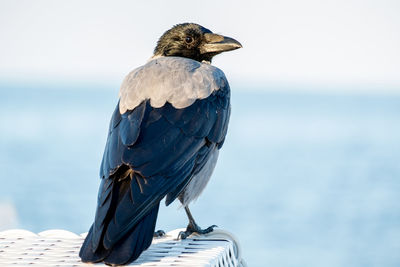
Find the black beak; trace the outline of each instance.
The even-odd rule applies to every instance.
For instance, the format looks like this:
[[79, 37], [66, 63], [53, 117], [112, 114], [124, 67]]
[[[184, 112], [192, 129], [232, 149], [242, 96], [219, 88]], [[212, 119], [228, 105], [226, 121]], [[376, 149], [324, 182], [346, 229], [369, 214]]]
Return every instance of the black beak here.
[[211, 33], [207, 33], [205, 34], [204, 35], [205, 41], [200, 47], [200, 53], [203, 54], [210, 53], [217, 54], [223, 52], [234, 50], [240, 48], [242, 48], [242, 46], [239, 42], [232, 38], [216, 34]]

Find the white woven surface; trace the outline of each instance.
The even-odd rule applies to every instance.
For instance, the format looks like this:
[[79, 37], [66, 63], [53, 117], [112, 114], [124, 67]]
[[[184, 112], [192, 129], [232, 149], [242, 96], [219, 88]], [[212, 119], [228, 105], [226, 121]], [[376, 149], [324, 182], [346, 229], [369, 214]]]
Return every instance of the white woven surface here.
[[[211, 266], [219, 267], [226, 266], [232, 267], [235, 266], [244, 266], [244, 262], [241, 259], [240, 250], [237, 242], [231, 234], [222, 230], [217, 230], [205, 236], [192, 236], [185, 240], [177, 240], [178, 232], [184, 229], [178, 229], [168, 233], [163, 237], [153, 239], [151, 247], [147, 250], [131, 265], [136, 266]], [[0, 266], [90, 266], [91, 264], [82, 263], [78, 255], [80, 247], [86, 234], [79, 235], [63, 230], [51, 230], [42, 232], [37, 234], [24, 230], [9, 230], [0, 232]]]

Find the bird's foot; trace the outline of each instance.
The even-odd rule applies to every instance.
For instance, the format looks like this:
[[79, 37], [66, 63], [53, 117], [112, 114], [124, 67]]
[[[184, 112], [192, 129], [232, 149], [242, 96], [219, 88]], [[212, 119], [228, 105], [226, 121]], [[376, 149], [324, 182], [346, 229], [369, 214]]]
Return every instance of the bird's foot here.
[[217, 225], [213, 225], [205, 229], [201, 229], [196, 223], [189, 223], [189, 224], [186, 229], [186, 231], [181, 231], [178, 236], [178, 239], [185, 239], [194, 233], [201, 234], [199, 235], [206, 234], [212, 232]]
[[166, 233], [162, 230], [157, 230], [159, 231], [154, 232], [153, 237], [160, 237], [165, 236]]

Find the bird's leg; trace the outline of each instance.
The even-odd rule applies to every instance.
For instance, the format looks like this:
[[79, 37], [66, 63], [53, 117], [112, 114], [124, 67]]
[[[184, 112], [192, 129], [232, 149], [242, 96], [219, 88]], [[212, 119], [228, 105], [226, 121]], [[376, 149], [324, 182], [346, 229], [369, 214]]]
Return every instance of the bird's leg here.
[[206, 234], [212, 232], [215, 227], [218, 227], [215, 225], [213, 225], [205, 229], [201, 229], [196, 223], [188, 207], [189, 206], [185, 206], [185, 210], [189, 220], [189, 223], [186, 229], [186, 231], [181, 231], [179, 234], [178, 239], [185, 239], [193, 233], [204, 234]]

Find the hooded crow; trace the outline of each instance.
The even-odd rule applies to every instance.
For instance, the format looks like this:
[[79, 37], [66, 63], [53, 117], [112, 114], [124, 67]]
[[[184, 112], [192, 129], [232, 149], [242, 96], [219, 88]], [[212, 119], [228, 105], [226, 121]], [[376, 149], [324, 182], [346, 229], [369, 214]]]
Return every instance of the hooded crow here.
[[211, 65], [212, 58], [219, 53], [241, 48], [241, 44], [234, 39], [214, 33], [198, 24], [184, 23], [175, 26], [163, 34], [158, 41], [152, 58], [144, 65], [134, 70], [127, 75], [120, 88], [119, 101], [111, 119], [108, 136], [100, 170], [101, 185], [99, 189], [95, 219], [82, 246], [79, 254], [83, 262], [98, 262], [103, 261], [107, 264], [127, 264], [137, 259], [151, 244], [153, 238], [160, 201], [165, 197], [167, 206], [177, 198], [185, 208], [189, 221], [186, 231], [180, 233], [180, 238], [185, 238], [195, 232], [201, 234], [212, 232], [214, 225], [203, 230], [196, 224], [187, 205], [199, 196], [209, 180], [217, 161], [218, 153], [224, 142], [227, 130], [230, 113], [230, 90], [227, 79], [221, 70]]

